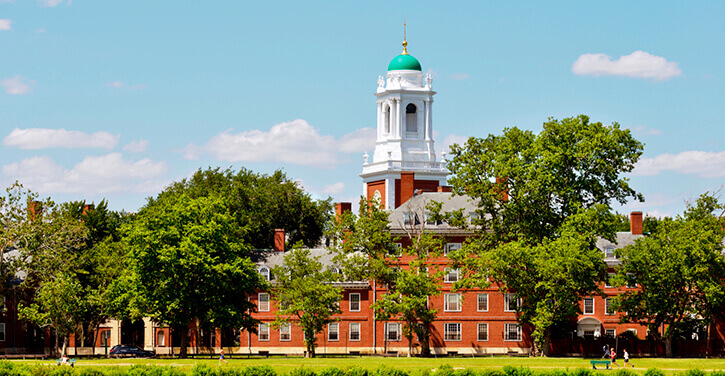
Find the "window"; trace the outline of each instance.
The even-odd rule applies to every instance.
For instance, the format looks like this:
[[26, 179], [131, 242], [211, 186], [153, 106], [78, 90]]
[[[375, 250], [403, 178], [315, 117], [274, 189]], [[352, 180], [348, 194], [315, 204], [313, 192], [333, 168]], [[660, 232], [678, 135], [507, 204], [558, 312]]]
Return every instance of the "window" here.
[[615, 273], [608, 273], [605, 282], [605, 288], [612, 288], [613, 286], [612, 282], [615, 276]]
[[360, 323], [350, 323], [349, 326], [349, 337], [350, 341], [360, 341]]
[[504, 311], [507, 312], [514, 312], [518, 309], [517, 308], [521, 303], [521, 299], [516, 299], [516, 298], [515, 294], [510, 293], [506, 293], [505, 295], [504, 293]]
[[349, 310], [352, 312], [356, 312], [360, 311], [360, 293], [350, 293], [349, 296]]
[[470, 212], [468, 213], [469, 223], [472, 224], [476, 224], [479, 222], [480, 218], [479, 214], [476, 212]]
[[444, 311], [449, 312], [457, 312], [461, 311], [461, 294], [457, 293], [448, 293], [444, 295]]
[[331, 341], [338, 341], [339, 339], [339, 323], [331, 323], [329, 324], [328, 325], [328, 340]]
[[605, 315], [613, 315], [616, 313], [613, 308], [612, 305], [612, 298], [605, 298]]
[[616, 247], [611, 245], [607, 246], [605, 246], [604, 251], [605, 259], [610, 260], [616, 260], [617, 258], [615, 252]]
[[267, 266], [261, 266], [258, 271], [266, 280], [270, 280], [271, 275], [270, 270]]
[[630, 288], [635, 288], [637, 287], [636, 278], [634, 275], [630, 274], [628, 275], [627, 276], [627, 287]]
[[583, 313], [586, 315], [593, 315], [594, 313], [594, 298], [590, 297], [588, 297], [583, 299]]
[[637, 335], [637, 329], [631, 328], [626, 330], [627, 332], [631, 332], [636, 338]]
[[604, 334], [607, 337], [612, 337], [612, 338], [616, 337], [616, 329], [605, 329]]
[[269, 299], [269, 294], [267, 293], [259, 293], [258, 296], [258, 310], [261, 312], [267, 312], [270, 310]]
[[388, 341], [400, 341], [401, 339], [401, 324], [399, 323], [387, 323], [386, 330], [386, 337]]
[[442, 220], [438, 219], [434, 219], [432, 214], [431, 212], [427, 212], [425, 213], [426, 219], [426, 225], [433, 226], [441, 225], [442, 224]]
[[448, 255], [449, 253], [453, 251], [458, 250], [461, 248], [461, 243], [447, 243], [445, 246], [444, 251], [444, 255]]
[[460, 270], [455, 268], [445, 268], [444, 282], [449, 283], [453, 283], [458, 281], [459, 279]]
[[269, 341], [270, 338], [269, 333], [269, 327], [267, 323], [260, 323], [258, 327], [258, 337], [259, 341]]
[[279, 329], [280, 331], [280, 341], [291, 341], [291, 325], [289, 324], [282, 324]]
[[477, 311], [480, 312], [487, 312], [488, 310], [488, 294], [486, 293], [481, 293], [477, 294]]
[[417, 113], [416, 115], [417, 110], [416, 106], [411, 103], [406, 106], [406, 132], [417, 132]]
[[516, 323], [506, 323], [504, 326], [504, 341], [522, 341], [521, 334], [521, 326]]
[[486, 323], [478, 323], [477, 328], [478, 326], [477, 335], [477, 340], [480, 341], [488, 341], [488, 324]]
[[445, 323], [444, 328], [444, 341], [461, 341], [461, 323]]
[[391, 110], [390, 106], [386, 104], [385, 106], [383, 115], [384, 119], [384, 125], [385, 133], [390, 133], [391, 115]]
[[[156, 345], [161, 347], [165, 346], [165, 332], [163, 331], [158, 331], [157, 334], [157, 338]], [[103, 331], [101, 334], [101, 344], [103, 345], [110, 344], [110, 341], [106, 342], [107, 339], [110, 339], [110, 330], [106, 330], [108, 331]]]

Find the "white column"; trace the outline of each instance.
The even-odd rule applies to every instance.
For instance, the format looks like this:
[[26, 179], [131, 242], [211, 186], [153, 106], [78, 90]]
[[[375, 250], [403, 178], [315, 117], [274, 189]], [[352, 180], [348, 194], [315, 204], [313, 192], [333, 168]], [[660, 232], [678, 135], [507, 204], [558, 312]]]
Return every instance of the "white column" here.
[[112, 320], [108, 320], [108, 324], [110, 324], [111, 330], [109, 342], [108, 347], [109, 345], [109, 350], [110, 352], [110, 348], [116, 345], [120, 344], [121, 330], [121, 323], [119, 320], [111, 319]]
[[396, 98], [395, 101], [395, 118], [394, 116], [395, 121], [396, 137], [398, 139], [402, 138], [403, 132], [402, 128], [401, 113], [400, 109], [401, 103], [401, 102], [400, 98]]
[[432, 105], [433, 101], [434, 100], [430, 99], [427, 102], [426, 111], [427, 123], [426, 121], [427, 130], [426, 134], [428, 140], [432, 139], [432, 127], [433, 129], [432, 122]]
[[382, 102], [378, 102], [377, 105], [377, 140], [379, 141], [383, 139], [384, 127], [383, 113], [383, 109], [384, 107]]
[[387, 210], [393, 209], [395, 205], [395, 178], [385, 178], [385, 208]]
[[144, 329], [144, 350], [154, 350], [154, 336], [153, 323], [149, 317], [143, 317]]

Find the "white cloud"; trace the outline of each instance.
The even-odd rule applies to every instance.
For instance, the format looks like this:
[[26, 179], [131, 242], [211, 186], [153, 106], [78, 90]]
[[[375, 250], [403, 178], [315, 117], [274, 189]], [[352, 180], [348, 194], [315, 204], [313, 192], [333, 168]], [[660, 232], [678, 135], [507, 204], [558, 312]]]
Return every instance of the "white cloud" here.
[[686, 151], [676, 154], [662, 154], [652, 158], [642, 158], [636, 165], [632, 174], [642, 176], [654, 176], [666, 171], [670, 171], [679, 173], [696, 175], [705, 178], [712, 178], [725, 177], [725, 151], [721, 152]]
[[155, 162], [149, 159], [143, 159], [136, 161], [127, 161], [123, 159], [120, 153], [111, 153], [103, 156], [88, 156], [69, 170], [62, 167], [46, 156], [37, 156], [3, 166], [2, 171], [5, 176], [18, 180], [33, 190], [45, 193], [76, 193], [81, 192], [87, 194], [118, 192], [122, 191], [155, 193], [169, 182], [162, 179], [168, 169], [165, 162]]
[[682, 72], [677, 63], [673, 62], [668, 62], [664, 57], [656, 56], [640, 50], [614, 60], [609, 56], [605, 54], [583, 54], [572, 64], [572, 73], [579, 75], [604, 76], [608, 75], [650, 79], [657, 80], [665, 80], [674, 77], [680, 76]]
[[127, 85], [120, 81], [114, 81], [109, 83], [108, 82], [107, 86], [113, 88], [124, 88], [130, 90], [136, 90], [145, 89], [147, 86], [143, 84], [129, 85]]
[[32, 89], [33, 81], [28, 81], [24, 80], [21, 76], [14, 76], [16, 77], [4, 79], [5, 80], [0, 81], [0, 85], [5, 89], [6, 93], [13, 95], [19, 95], [31, 93]]
[[101, 131], [90, 134], [79, 131], [70, 131], [63, 129], [55, 129], [35, 128], [21, 129], [15, 128], [9, 135], [4, 138], [3, 145], [29, 150], [52, 148], [102, 148], [108, 150], [113, 149], [116, 145], [121, 135], [114, 135], [105, 131]]
[[462, 80], [469, 79], [470, 77], [470, 75], [466, 73], [455, 73], [451, 75], [450, 78], [454, 80]]
[[11, 24], [12, 24], [13, 21], [10, 19], [0, 19], [0, 30], [6, 31], [7, 30], [11, 30], [12, 28]]
[[321, 193], [331, 195], [339, 194], [343, 192], [344, 192], [346, 186], [345, 186], [344, 182], [338, 182], [328, 185], [324, 186], [321, 190]]
[[43, 28], [40, 28], [36, 30], [36, 33], [40, 34], [45, 32], [47, 30]]
[[320, 135], [315, 129], [304, 120], [299, 119], [288, 122], [273, 125], [268, 132], [255, 130], [233, 133], [230, 129], [215, 136], [204, 145], [200, 147], [190, 143], [183, 151], [186, 159], [196, 159], [203, 153], [212, 154], [217, 160], [233, 162], [241, 161], [250, 162], [280, 162], [300, 165], [322, 167], [329, 168], [337, 164], [337, 143], [333, 137]]
[[[60, 4], [64, 2], [64, 0], [37, 0], [42, 6], [49, 7], [55, 7]], [[67, 0], [67, 5], [70, 5], [72, 1], [73, 0]]]
[[126, 151], [133, 153], [137, 153], [146, 151], [148, 146], [149, 141], [144, 139], [138, 139], [140, 140], [135, 140], [127, 144], [123, 147], [123, 150]]
[[658, 136], [663, 134], [661, 130], [644, 126], [637, 126], [630, 129], [636, 134], [645, 135], [649, 135]]
[[365, 127], [354, 131], [354, 132], [343, 136], [340, 140], [340, 151], [347, 153], [356, 153], [370, 151], [374, 149], [376, 138], [376, 130], [369, 127]]
[[461, 136], [453, 134], [449, 134], [444, 138], [443, 143], [444, 151], [448, 154], [450, 154], [450, 146], [454, 144], [464, 145], [468, 139], [468, 137], [466, 136]]

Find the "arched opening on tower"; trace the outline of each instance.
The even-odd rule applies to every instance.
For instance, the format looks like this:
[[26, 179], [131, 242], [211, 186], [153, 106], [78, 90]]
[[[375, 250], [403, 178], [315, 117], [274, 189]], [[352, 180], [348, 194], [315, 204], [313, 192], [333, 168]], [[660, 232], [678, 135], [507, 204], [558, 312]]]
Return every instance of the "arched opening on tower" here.
[[385, 133], [388, 134], [390, 133], [391, 113], [391, 109], [390, 106], [386, 104], [384, 110], [384, 125]]
[[414, 133], [417, 132], [417, 107], [411, 103], [406, 106], [406, 132]]

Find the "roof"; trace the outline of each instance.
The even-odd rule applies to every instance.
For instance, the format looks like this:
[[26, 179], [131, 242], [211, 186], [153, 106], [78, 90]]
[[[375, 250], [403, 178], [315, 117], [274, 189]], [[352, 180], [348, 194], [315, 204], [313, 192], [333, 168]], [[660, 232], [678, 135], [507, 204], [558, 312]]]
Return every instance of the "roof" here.
[[[613, 247], [613, 249], [617, 249], [622, 248], [629, 245], [635, 244], [636, 240], [643, 237], [645, 235], [637, 234], [633, 234], [630, 232], [616, 232], [615, 242], [612, 242], [606, 239], [599, 237], [596, 243], [596, 247], [604, 251], [608, 248]], [[605, 261], [609, 265], [613, 265], [621, 263], [617, 258], [607, 258], [605, 253]]]
[[[424, 225], [426, 229], [438, 234], [461, 235], [473, 235], [476, 229], [472, 226], [469, 228], [462, 229], [451, 226], [447, 223], [426, 223], [427, 205], [432, 202], [438, 202], [442, 204], [441, 213], [452, 212], [456, 210], [463, 209], [464, 216], [469, 218], [477, 216], [478, 200], [473, 199], [466, 195], [456, 195], [450, 192], [427, 192], [416, 195], [390, 213], [389, 218], [391, 232], [395, 234], [403, 232], [406, 226], [415, 225], [417, 218], [419, 224]], [[411, 217], [412, 223], [405, 221]]]
[[401, 70], [409, 70], [422, 71], [421, 64], [416, 58], [411, 55], [404, 53], [393, 58], [389, 64], [388, 71]]
[[[284, 265], [284, 257], [290, 251], [277, 252], [270, 250], [265, 250], [259, 254], [256, 263], [259, 271], [264, 266], [268, 267], [270, 271], [275, 267]], [[332, 250], [325, 248], [314, 248], [309, 249], [311, 258], [319, 258], [320, 263], [328, 268], [337, 267], [334, 262], [333, 259], [335, 255]], [[347, 289], [353, 289], [366, 288], [369, 286], [369, 282], [363, 281], [344, 281], [332, 283], [332, 284]], [[274, 274], [270, 280], [274, 281]]]

